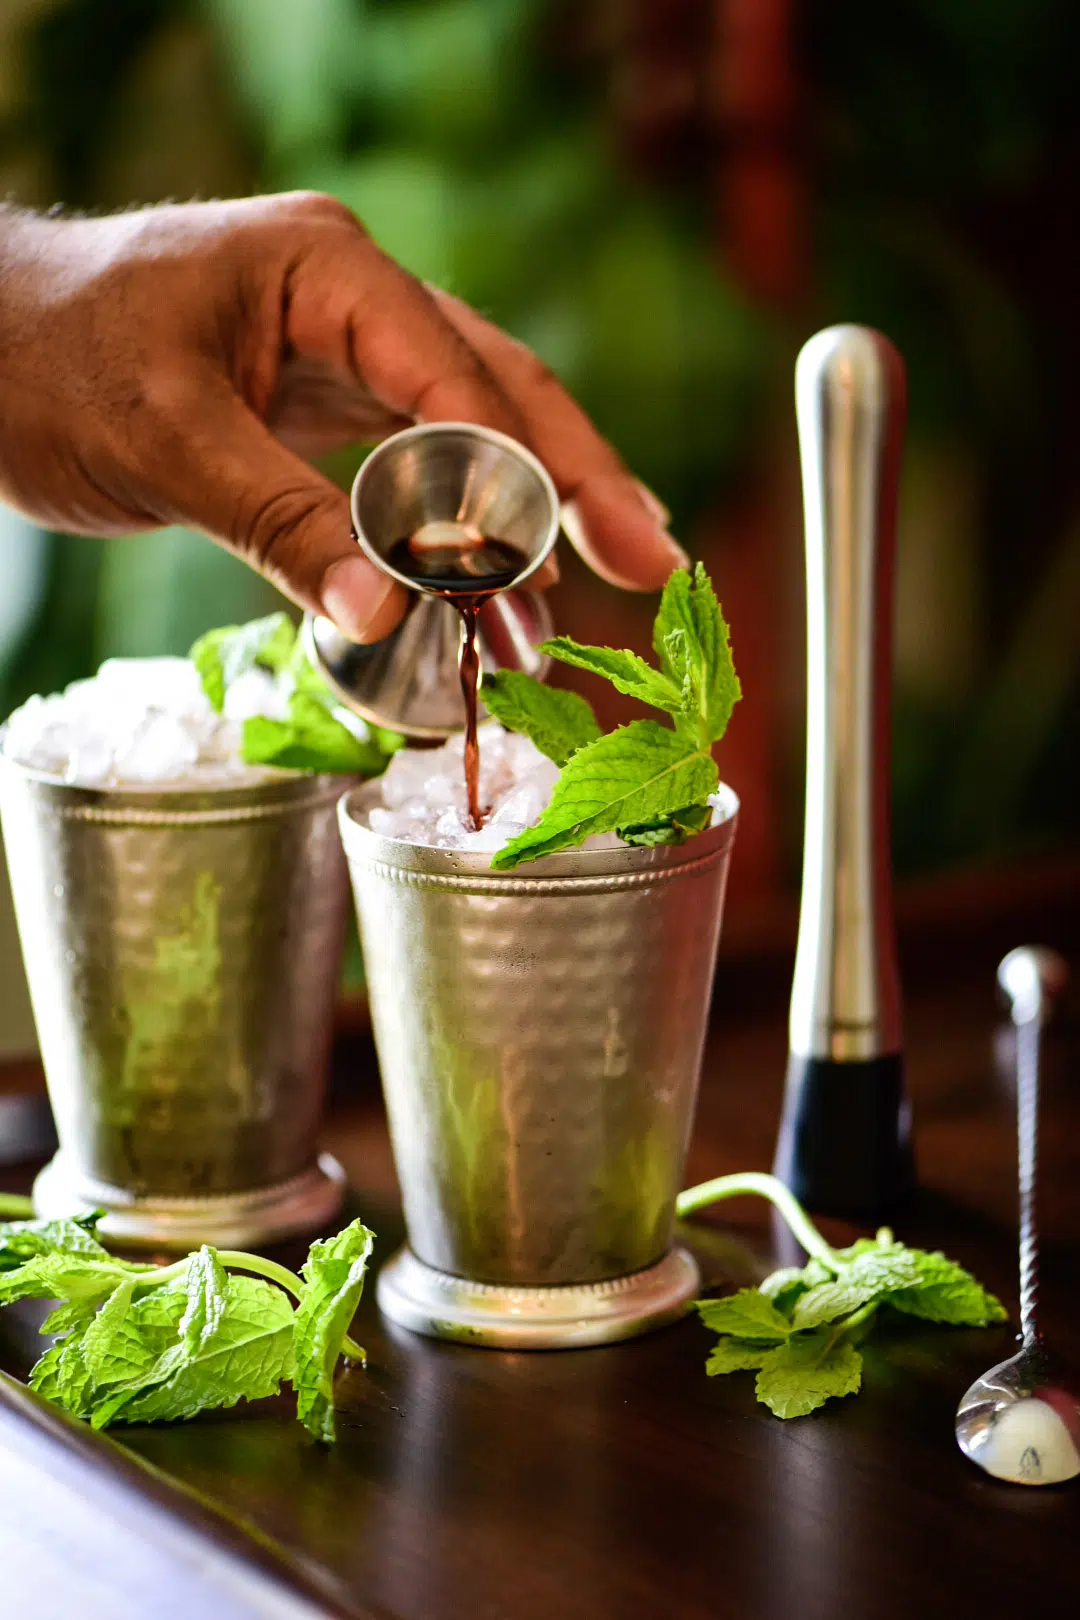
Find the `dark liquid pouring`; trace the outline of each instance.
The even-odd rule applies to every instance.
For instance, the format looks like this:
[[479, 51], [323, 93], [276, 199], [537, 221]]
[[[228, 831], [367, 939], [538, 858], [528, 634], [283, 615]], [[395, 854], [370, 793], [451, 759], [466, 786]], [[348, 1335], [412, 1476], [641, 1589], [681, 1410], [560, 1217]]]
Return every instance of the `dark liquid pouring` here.
[[487, 811], [479, 803], [479, 755], [477, 717], [480, 660], [477, 642], [477, 615], [485, 599], [507, 588], [518, 578], [528, 561], [524, 554], [506, 542], [488, 537], [472, 544], [417, 547], [411, 537], [403, 537], [388, 550], [387, 562], [422, 588], [451, 602], [462, 618], [462, 637], [459, 659], [459, 673], [465, 706], [464, 762], [468, 815], [473, 830], [482, 828]]

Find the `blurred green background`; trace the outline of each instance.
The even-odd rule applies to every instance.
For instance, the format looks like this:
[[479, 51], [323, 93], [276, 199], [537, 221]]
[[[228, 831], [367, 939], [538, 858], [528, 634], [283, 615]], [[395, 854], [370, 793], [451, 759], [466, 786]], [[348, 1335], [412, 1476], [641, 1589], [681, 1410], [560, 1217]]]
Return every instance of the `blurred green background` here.
[[[1073, 77], [1080, 41], [1080, 9], [1068, 0], [900, 0], [881, 8], [834, 0], [385, 0], [0, 0], [0, 191], [32, 205], [108, 210], [133, 203], [309, 186], [337, 194], [410, 269], [463, 295], [540, 351], [673, 513], [676, 533], [712, 567], [730, 616], [749, 697], [731, 735], [729, 776], [754, 812], [742, 882], [764, 893], [797, 881], [801, 806], [801, 553], [790, 371], [800, 342], [831, 320], [863, 320], [889, 333], [908, 360], [911, 411], [898, 574], [894, 811], [897, 864], [907, 874], [1075, 845], [1080, 705], [1080, 405], [1075, 397], [1080, 328], [1074, 291], [1080, 234], [1072, 194], [1080, 131]], [[266, 611], [274, 592], [205, 539], [179, 531], [108, 544], [36, 532], [0, 510], [0, 709], [90, 671], [105, 655], [183, 651], [203, 628]], [[571, 565], [555, 604], [567, 630], [642, 644], [652, 605], [617, 597]]]

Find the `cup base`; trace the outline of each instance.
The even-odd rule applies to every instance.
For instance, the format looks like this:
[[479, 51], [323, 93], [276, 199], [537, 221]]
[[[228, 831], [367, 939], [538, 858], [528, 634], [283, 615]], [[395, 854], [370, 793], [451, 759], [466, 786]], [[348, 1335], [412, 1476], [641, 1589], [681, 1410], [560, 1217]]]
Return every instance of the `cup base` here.
[[379, 1307], [395, 1323], [421, 1335], [484, 1347], [532, 1350], [591, 1347], [640, 1335], [680, 1318], [701, 1288], [698, 1266], [687, 1250], [675, 1245], [658, 1263], [638, 1272], [599, 1283], [544, 1287], [504, 1286], [475, 1282], [445, 1273], [424, 1264], [405, 1246], [382, 1268], [376, 1284]]
[[60, 1218], [104, 1210], [97, 1227], [101, 1235], [124, 1245], [186, 1252], [204, 1243], [220, 1248], [248, 1248], [306, 1234], [327, 1225], [341, 1209], [346, 1188], [345, 1171], [331, 1155], [323, 1153], [310, 1169], [282, 1183], [225, 1195], [201, 1197], [137, 1197], [126, 1190], [80, 1175], [59, 1151], [39, 1174], [33, 1186], [34, 1211], [42, 1218]]

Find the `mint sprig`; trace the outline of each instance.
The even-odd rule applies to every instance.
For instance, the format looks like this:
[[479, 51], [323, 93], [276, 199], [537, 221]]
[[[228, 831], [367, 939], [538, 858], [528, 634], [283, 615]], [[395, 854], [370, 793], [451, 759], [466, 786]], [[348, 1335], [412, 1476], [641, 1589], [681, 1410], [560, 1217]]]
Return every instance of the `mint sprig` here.
[[292, 620], [283, 611], [245, 625], [214, 629], [197, 640], [189, 652], [213, 708], [222, 713], [228, 688], [244, 674], [256, 667], [275, 677], [288, 698], [285, 720], [254, 715], [243, 722], [241, 754], [246, 763], [304, 771], [377, 777], [405, 740], [396, 733], [371, 726], [342, 710], [334, 694], [310, 664]]
[[776, 1206], [809, 1256], [806, 1266], [778, 1269], [759, 1285], [719, 1299], [696, 1302], [703, 1324], [720, 1336], [705, 1366], [710, 1376], [754, 1369], [757, 1398], [781, 1419], [807, 1415], [830, 1399], [856, 1393], [861, 1386], [862, 1356], [856, 1346], [889, 1311], [956, 1325], [983, 1327], [1007, 1318], [1003, 1305], [968, 1272], [941, 1253], [910, 1248], [896, 1241], [888, 1227], [843, 1249], [833, 1250], [786, 1187], [772, 1176], [754, 1173], [723, 1177], [680, 1194], [676, 1207], [682, 1218], [718, 1200], [747, 1193], [766, 1197]]
[[357, 1220], [330, 1239], [313, 1244], [301, 1277], [260, 1256], [206, 1247], [165, 1268], [116, 1259], [95, 1239], [92, 1221], [27, 1221], [0, 1223], [0, 1305], [25, 1297], [61, 1301], [42, 1326], [42, 1333], [62, 1335], [31, 1369], [30, 1386], [91, 1426], [183, 1419], [277, 1393], [286, 1381], [296, 1389], [298, 1417], [318, 1440], [334, 1441], [333, 1376], [341, 1355], [362, 1361], [365, 1353], [346, 1334], [362, 1292], [374, 1235]]
[[693, 575], [677, 569], [666, 585], [654, 626], [654, 645], [660, 665], [656, 668], [633, 651], [582, 645], [565, 636], [547, 641], [541, 650], [563, 663], [604, 677], [620, 691], [670, 716], [671, 725], [641, 719], [600, 736], [591, 709], [562, 703], [570, 694], [556, 694], [525, 675], [485, 677], [482, 697], [492, 713], [510, 729], [524, 732], [563, 769], [550, 803], [540, 819], [494, 855], [491, 867], [502, 871], [583, 842], [591, 835], [615, 831], [627, 844], [677, 843], [707, 827], [712, 816], [706, 801], [719, 782], [711, 748], [723, 736], [740, 690], [731, 655], [728, 631], [707, 572], [699, 562]]
[[483, 702], [488, 711], [506, 729], [526, 735], [542, 753], [560, 767], [564, 767], [574, 752], [601, 737], [601, 729], [587, 700], [578, 694], [548, 686], [521, 672], [504, 670], [484, 675], [482, 689]]

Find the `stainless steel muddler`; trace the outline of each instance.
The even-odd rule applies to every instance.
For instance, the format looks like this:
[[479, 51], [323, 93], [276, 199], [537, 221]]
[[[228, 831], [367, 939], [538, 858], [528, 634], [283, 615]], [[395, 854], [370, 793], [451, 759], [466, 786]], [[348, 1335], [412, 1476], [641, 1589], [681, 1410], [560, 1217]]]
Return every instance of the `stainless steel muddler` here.
[[890, 666], [892, 597], [898, 486], [906, 397], [903, 360], [887, 338], [868, 328], [844, 324], [820, 332], [803, 347], [796, 365], [796, 402], [804, 491], [807, 600], [807, 730], [805, 833], [800, 926], [790, 1013], [790, 1055], [775, 1170], [812, 1209], [865, 1218], [885, 1213], [907, 1192], [913, 1177], [909, 1109], [904, 1088], [900, 996], [893, 917], [889, 834]]

